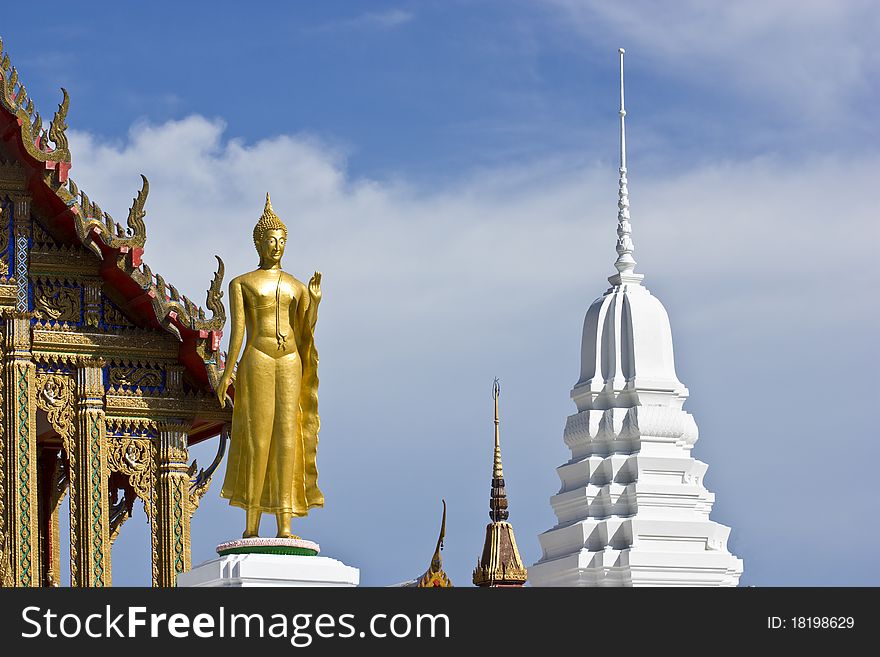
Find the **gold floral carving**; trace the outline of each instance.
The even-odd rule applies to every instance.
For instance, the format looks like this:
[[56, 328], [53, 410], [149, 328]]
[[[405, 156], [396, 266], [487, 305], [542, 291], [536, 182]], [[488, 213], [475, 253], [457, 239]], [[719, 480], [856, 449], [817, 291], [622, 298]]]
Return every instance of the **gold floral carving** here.
[[103, 306], [104, 323], [111, 326], [127, 327], [135, 326], [126, 317], [123, 313], [109, 302], [105, 300]]
[[10, 563], [11, 554], [8, 548], [8, 543], [7, 538], [4, 534], [0, 536], [0, 587], [7, 588], [15, 587], [14, 577]]
[[80, 354], [99, 354], [113, 358], [156, 358], [176, 361], [179, 348], [178, 343], [168, 336], [152, 331], [134, 329], [112, 333], [75, 331], [73, 327], [61, 325], [54, 327], [43, 327], [35, 326], [33, 330], [33, 346], [35, 352], [54, 352], [62, 355], [74, 352]]
[[107, 416], [106, 419], [107, 433], [116, 435], [141, 433], [150, 431], [157, 432], [157, 422], [148, 418], [142, 418]]
[[230, 416], [228, 409], [220, 409], [215, 400], [207, 396], [198, 396], [167, 399], [163, 396], [150, 396], [141, 394], [139, 389], [125, 395], [117, 394], [106, 394], [106, 410], [110, 415], [141, 416], [158, 419], [163, 417], [198, 416], [204, 419], [228, 420]]
[[33, 225], [32, 240], [33, 238], [33, 248], [37, 248], [44, 246], [57, 247], [58, 245], [52, 237], [43, 227], [40, 222], [34, 220]]
[[69, 376], [52, 373], [47, 374], [38, 374], [36, 378], [36, 402], [38, 407], [47, 413], [49, 422], [62, 438], [64, 450], [69, 454], [73, 451], [73, 438], [75, 430], [75, 396], [73, 382]]
[[43, 318], [60, 322], [79, 323], [81, 316], [80, 288], [68, 287], [52, 284], [43, 284], [36, 287], [34, 298], [34, 306]]
[[48, 244], [40, 245], [35, 244], [30, 251], [30, 270], [35, 275], [80, 278], [92, 278], [99, 275], [99, 262], [92, 253], [74, 245], [52, 246]]
[[8, 225], [1, 225], [8, 222], [4, 222], [5, 215], [0, 210], [0, 253], [4, 253], [0, 258], [0, 276], [8, 277], [9, 271], [8, 265], [9, 253], [9, 232]]
[[[68, 457], [69, 467], [66, 474], [70, 492], [70, 512], [72, 517], [76, 516], [78, 504], [76, 481], [77, 456], [75, 442], [76, 425], [75, 404], [76, 399], [74, 382], [70, 376], [54, 373], [38, 373], [35, 382], [36, 389], [35, 402], [38, 408], [46, 412], [49, 423], [62, 438], [62, 445]], [[78, 549], [77, 526], [71, 525], [70, 532], [71, 581], [78, 581]], [[63, 497], [63, 492], [59, 491], [59, 495], [55, 506], [57, 507]]]
[[135, 367], [110, 367], [108, 381], [110, 386], [125, 386], [133, 388], [139, 388], [160, 387], [162, 384], [162, 372], [159, 370]]
[[0, 162], [0, 184], [5, 190], [20, 191], [25, 191], [27, 187], [28, 176], [24, 168], [18, 161], [11, 162]]
[[[189, 492], [189, 503], [188, 510], [190, 519], [198, 508], [203, 497], [210, 486], [213, 477], [208, 477], [203, 484], [197, 487], [190, 487]], [[189, 477], [191, 481], [195, 474], [197, 465], [195, 460], [191, 465], [188, 471]]]
[[127, 475], [130, 483], [135, 492], [144, 503], [144, 507], [148, 517], [152, 516], [151, 502], [152, 492], [152, 481], [154, 457], [154, 449], [152, 441], [146, 438], [125, 437], [108, 437], [110, 448], [108, 452], [109, 460], [109, 469]]
[[[0, 282], [0, 307], [7, 307], [14, 306], [16, 301], [16, 287], [14, 284], [4, 283]], [[4, 280], [8, 280], [8, 278]]]

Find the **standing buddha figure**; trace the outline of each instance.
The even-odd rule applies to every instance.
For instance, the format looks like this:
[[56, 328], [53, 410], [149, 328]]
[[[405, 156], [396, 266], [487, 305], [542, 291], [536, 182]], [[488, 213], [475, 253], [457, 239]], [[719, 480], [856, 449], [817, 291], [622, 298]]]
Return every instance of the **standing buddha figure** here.
[[[320, 422], [317, 408], [318, 358], [314, 343], [314, 331], [321, 294], [321, 272], [315, 272], [307, 286], [280, 268], [288, 237], [287, 228], [273, 211], [268, 193], [264, 210], [253, 231], [254, 243], [260, 259], [259, 268], [233, 279], [229, 285], [231, 335], [226, 365], [216, 390], [221, 406], [225, 406], [227, 389], [234, 379], [235, 393], [229, 455], [221, 496], [246, 511], [245, 539], [258, 536], [262, 512], [274, 514], [277, 521], [277, 537], [291, 538], [291, 518], [305, 516], [311, 508], [324, 506], [324, 497], [317, 485], [316, 455]], [[234, 367], [244, 341], [242, 358]]]

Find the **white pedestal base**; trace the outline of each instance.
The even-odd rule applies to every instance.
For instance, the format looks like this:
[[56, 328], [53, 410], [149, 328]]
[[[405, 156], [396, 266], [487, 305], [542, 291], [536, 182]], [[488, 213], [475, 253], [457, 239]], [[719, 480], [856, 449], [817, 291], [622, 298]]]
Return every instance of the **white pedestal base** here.
[[177, 584], [181, 587], [285, 587], [308, 586], [333, 587], [354, 587], [359, 585], [359, 569], [346, 565], [340, 561], [329, 557], [262, 554], [230, 554], [205, 562], [178, 576]]

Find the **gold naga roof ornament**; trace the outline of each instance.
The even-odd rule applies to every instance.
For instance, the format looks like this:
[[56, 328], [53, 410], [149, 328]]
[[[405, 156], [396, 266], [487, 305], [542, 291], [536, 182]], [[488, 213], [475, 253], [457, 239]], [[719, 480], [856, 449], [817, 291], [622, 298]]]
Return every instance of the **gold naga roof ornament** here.
[[453, 587], [452, 583], [442, 567], [442, 561], [441, 552], [444, 546], [446, 523], [446, 506], [445, 499], [442, 499], [443, 511], [440, 532], [435, 550], [431, 560], [431, 564], [427, 571], [421, 576], [416, 586], [420, 588]]

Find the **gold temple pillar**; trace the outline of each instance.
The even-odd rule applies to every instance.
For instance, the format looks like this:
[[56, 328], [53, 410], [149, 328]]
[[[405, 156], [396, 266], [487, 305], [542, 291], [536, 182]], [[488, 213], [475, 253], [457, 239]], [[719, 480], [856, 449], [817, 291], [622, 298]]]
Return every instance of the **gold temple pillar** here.
[[12, 249], [15, 259], [10, 268], [16, 287], [16, 305], [14, 311], [7, 313], [5, 324], [5, 353], [3, 373], [6, 414], [4, 418], [4, 472], [6, 504], [4, 522], [13, 580], [17, 586], [40, 586], [38, 490], [36, 437], [36, 420], [34, 410], [33, 386], [35, 373], [31, 350], [29, 295], [30, 197], [16, 194], [13, 208]]
[[191, 566], [190, 543], [190, 532], [188, 454], [187, 446], [189, 426], [182, 423], [160, 423], [159, 428], [159, 438], [156, 467], [156, 484], [154, 492], [156, 496], [154, 531], [157, 550], [153, 557], [156, 562], [154, 586], [175, 587], [178, 573], [189, 570]]
[[4, 372], [3, 371], [6, 414], [4, 418], [4, 450], [6, 495], [5, 530], [14, 582], [18, 586], [40, 586], [38, 489], [36, 435], [33, 390], [35, 369], [30, 357], [30, 317], [16, 314], [6, 319], [6, 342]]
[[72, 554], [72, 563], [77, 563], [76, 572], [72, 572], [74, 586], [111, 586], [111, 545], [109, 535], [109, 513], [107, 449], [102, 362], [96, 359], [83, 359], [77, 369], [77, 436], [75, 448], [75, 459], [71, 459], [71, 470], [76, 476], [71, 478], [72, 489], [76, 488], [76, 500], [71, 499], [71, 549], [76, 548], [76, 557]]

